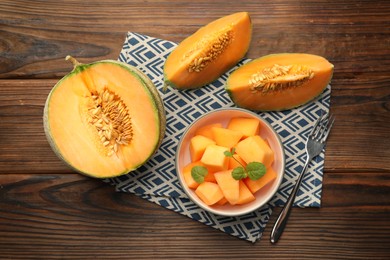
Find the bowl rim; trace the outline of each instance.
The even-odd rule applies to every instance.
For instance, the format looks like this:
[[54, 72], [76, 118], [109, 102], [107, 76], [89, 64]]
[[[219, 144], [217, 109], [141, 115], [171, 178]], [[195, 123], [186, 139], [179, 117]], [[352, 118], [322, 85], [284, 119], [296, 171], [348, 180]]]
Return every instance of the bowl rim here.
[[[234, 217], [237, 216], [241, 216], [252, 212], [260, 208], [268, 203], [275, 195], [279, 189], [284, 177], [285, 171], [285, 151], [284, 146], [281, 140], [279, 135], [271, 125], [270, 123], [269, 123], [258, 114], [252, 111], [246, 109], [234, 107], [230, 107], [228, 108], [219, 108], [205, 113], [197, 118], [191, 123], [186, 127], [179, 139], [175, 155], [175, 166], [176, 174], [181, 186], [185, 193], [191, 201], [204, 210], [211, 213], [217, 215]], [[236, 111], [251, 115], [255, 117], [265, 124], [272, 133], [276, 140], [281, 151], [281, 176], [278, 182], [275, 187], [275, 191], [268, 195], [268, 197], [260, 204], [241, 212], [229, 211], [228, 212], [221, 210], [215, 209], [202, 203], [200, 203], [194, 199], [193, 200], [193, 195], [189, 193], [189, 189], [186, 185], [183, 178], [182, 178], [178, 163], [180, 155], [180, 151], [183, 144], [184, 139], [195, 123], [208, 116], [212, 114], [219, 113], [226, 111]]]

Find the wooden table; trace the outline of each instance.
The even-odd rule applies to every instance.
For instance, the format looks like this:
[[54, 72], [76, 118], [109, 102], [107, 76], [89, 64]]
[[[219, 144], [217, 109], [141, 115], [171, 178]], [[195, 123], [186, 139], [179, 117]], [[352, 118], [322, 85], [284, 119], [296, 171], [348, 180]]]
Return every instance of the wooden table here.
[[[188, 259], [192, 258], [213, 259], [390, 259], [390, 1], [324, 0], [304, 1], [239, 1], [235, 0], [186, 2], [182, 1], [116, 1], [112, 0], [92, 1], [27, 1], [1, 0], [0, 8], [0, 258], [19, 258], [132, 259]], [[233, 237], [130, 194], [116, 193], [114, 188], [101, 181], [81, 176], [64, 165], [51, 150], [44, 135], [42, 121], [44, 102], [52, 86], [73, 67], [63, 59], [68, 54], [78, 58], [82, 63], [105, 59], [117, 59], [128, 30], [178, 42], [209, 21], [237, 11], [250, 11], [253, 23], [253, 41], [247, 57], [254, 58], [271, 53], [286, 52], [304, 52], [317, 54], [327, 58], [336, 66], [332, 82], [331, 109], [337, 119], [328, 143], [326, 153], [322, 208], [293, 209], [287, 228], [278, 244], [273, 246], [269, 241], [270, 230], [280, 209], [275, 210], [261, 240], [254, 244]]]

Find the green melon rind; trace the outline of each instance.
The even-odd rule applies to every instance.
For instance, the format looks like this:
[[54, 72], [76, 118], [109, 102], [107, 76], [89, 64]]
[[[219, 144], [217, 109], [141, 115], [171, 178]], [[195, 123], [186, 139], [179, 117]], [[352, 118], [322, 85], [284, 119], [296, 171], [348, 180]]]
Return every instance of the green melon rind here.
[[[135, 170], [143, 165], [154, 155], [161, 143], [164, 137], [166, 124], [165, 110], [164, 109], [162, 100], [152, 81], [142, 72], [136, 68], [128, 64], [113, 60], [104, 60], [100, 61], [87, 64], [79, 64], [69, 73], [57, 82], [50, 92], [45, 102], [43, 119], [45, 135], [49, 144], [56, 155], [60, 159], [73, 170], [81, 174], [94, 178], [101, 178], [99, 179], [117, 177], [128, 173]], [[49, 116], [49, 108], [51, 96], [64, 80], [72, 76], [77, 74], [93, 65], [99, 64], [102, 63], [111, 63], [120, 66], [128, 71], [139, 80], [150, 97], [152, 102], [154, 105], [157, 119], [159, 122], [159, 136], [158, 141], [151, 153], [145, 160], [145, 161], [135, 166], [131, 169], [127, 169], [124, 171], [114, 175], [97, 177], [92, 173], [82, 171], [75, 167], [62, 156], [59, 149], [50, 133]]]
[[[300, 104], [294, 105], [296, 106], [284, 107], [279, 109], [267, 110], [257, 110], [255, 111], [263, 112], [278, 111], [282, 111], [296, 108], [304, 105], [314, 100], [320, 96], [321, 94], [330, 83], [333, 76], [334, 70], [334, 65], [332, 64], [331, 63], [332, 67], [332, 73], [331, 73], [329, 81], [324, 84], [324, 85], [321, 92], [316, 96]], [[225, 90], [232, 101], [237, 107], [249, 110], [254, 110], [243, 106], [242, 107], [236, 99], [235, 99], [234, 95], [229, 88], [229, 76], [226, 82], [225, 89]], [[251, 63], [252, 62], [257, 61], [257, 62], [262, 59], [266, 59], [271, 57], [284, 55], [288, 54], [292, 54], [290, 53], [278, 53], [276, 54], [269, 54], [251, 61], [250, 61], [242, 66], [244, 66]]]

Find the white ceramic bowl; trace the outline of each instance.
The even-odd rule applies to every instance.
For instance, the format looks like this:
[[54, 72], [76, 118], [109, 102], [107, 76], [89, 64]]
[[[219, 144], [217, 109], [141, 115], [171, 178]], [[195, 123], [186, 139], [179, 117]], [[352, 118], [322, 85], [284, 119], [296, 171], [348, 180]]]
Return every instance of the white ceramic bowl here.
[[[274, 195], [277, 191], [282, 181], [285, 167], [285, 156], [283, 146], [278, 135], [268, 123], [258, 115], [250, 111], [238, 108], [228, 108], [224, 109], [219, 109], [208, 113], [200, 117], [187, 128], [180, 139], [177, 149], [175, 161], [176, 163], [176, 171], [180, 182], [185, 192], [192, 201], [202, 208], [214, 214], [228, 216], [237, 216], [249, 213], [265, 205]], [[198, 128], [214, 123], [222, 123], [223, 126], [227, 126], [230, 119], [236, 117], [242, 117], [255, 118], [260, 121], [260, 136], [267, 139], [271, 148], [274, 152], [275, 156], [274, 160], [273, 167], [277, 174], [277, 178], [271, 183], [267, 185], [257, 192], [255, 194], [256, 199], [249, 203], [242, 205], [228, 205], [228, 203], [222, 206], [209, 206], [201, 201], [192, 189], [188, 188], [181, 172], [184, 166], [190, 163], [190, 159], [189, 144], [191, 139]]]

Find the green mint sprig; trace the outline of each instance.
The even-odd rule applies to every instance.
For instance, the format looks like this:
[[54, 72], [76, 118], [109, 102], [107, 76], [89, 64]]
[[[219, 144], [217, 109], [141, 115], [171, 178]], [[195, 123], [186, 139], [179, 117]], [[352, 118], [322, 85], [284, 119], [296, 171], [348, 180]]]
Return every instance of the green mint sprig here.
[[232, 173], [232, 177], [236, 180], [239, 180], [248, 177], [252, 180], [257, 180], [263, 176], [264, 176], [266, 172], [266, 168], [264, 164], [260, 162], [251, 162], [246, 165], [246, 167], [239, 161], [234, 157], [235, 152], [235, 148], [231, 148], [233, 149], [230, 151], [226, 151], [225, 150], [224, 155], [232, 158], [241, 165], [233, 169]]
[[208, 171], [206, 167], [202, 166], [193, 166], [191, 170], [191, 175], [192, 177], [195, 181], [196, 182], [200, 184], [204, 182], [205, 177], [208, 173]]

